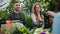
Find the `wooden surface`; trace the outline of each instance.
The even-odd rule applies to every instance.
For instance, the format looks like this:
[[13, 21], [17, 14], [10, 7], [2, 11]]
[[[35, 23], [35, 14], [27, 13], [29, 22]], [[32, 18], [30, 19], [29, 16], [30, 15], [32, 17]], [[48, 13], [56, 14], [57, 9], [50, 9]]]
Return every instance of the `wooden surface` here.
[[20, 28], [21, 26], [25, 26], [23, 24], [19, 23], [14, 23], [12, 24], [2, 24], [1, 27], [0, 34], [4, 34], [4, 32], [9, 32], [9, 31], [14, 29], [15, 27]]
[[4, 31], [0, 31], [0, 34], [5, 34]]

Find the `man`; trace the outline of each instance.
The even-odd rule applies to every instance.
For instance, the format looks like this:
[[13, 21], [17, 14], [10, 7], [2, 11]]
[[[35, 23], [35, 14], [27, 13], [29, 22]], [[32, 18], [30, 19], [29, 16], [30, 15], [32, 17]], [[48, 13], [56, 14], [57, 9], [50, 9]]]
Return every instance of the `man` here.
[[60, 34], [60, 0], [57, 0], [57, 1], [56, 5], [57, 3], [55, 10], [56, 13], [48, 11], [47, 10], [47, 14], [54, 17], [53, 21], [52, 30], [52, 34]]
[[10, 20], [18, 20], [22, 21], [22, 22], [25, 26], [25, 18], [24, 13], [23, 15], [20, 11], [20, 3], [17, 1], [15, 1], [13, 5], [14, 9], [9, 15], [8, 18]]
[[60, 34], [60, 11], [56, 13], [48, 11], [47, 13], [49, 14], [46, 14], [54, 17], [53, 21], [52, 30], [52, 34]]

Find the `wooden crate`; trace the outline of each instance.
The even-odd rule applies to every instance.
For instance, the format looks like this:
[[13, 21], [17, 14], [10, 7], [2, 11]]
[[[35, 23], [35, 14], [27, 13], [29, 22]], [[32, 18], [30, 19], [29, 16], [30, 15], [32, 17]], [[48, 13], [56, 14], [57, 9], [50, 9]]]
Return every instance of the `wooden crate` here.
[[[17, 24], [13, 23], [14, 24], [2, 24], [1, 27], [1, 31], [5, 31], [6, 28], [6, 31], [10, 31], [11, 30], [15, 28], [15, 27], [20, 28], [21, 26], [25, 26], [24, 25], [20, 23], [15, 23]], [[13, 27], [14, 27], [14, 28], [13, 28]]]

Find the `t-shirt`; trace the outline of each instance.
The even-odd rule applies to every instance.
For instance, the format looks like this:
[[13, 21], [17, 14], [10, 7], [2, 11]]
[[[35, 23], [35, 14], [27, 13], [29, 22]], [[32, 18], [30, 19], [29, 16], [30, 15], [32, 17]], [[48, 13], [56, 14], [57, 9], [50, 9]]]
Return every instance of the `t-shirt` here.
[[15, 13], [14, 18], [18, 20], [20, 19], [20, 14], [19, 13]]
[[60, 34], [60, 12], [59, 12], [54, 15], [53, 24], [52, 30], [52, 34]]
[[25, 23], [25, 17], [23, 13], [19, 12], [20, 13], [14, 13], [13, 11], [8, 15], [8, 19], [11, 20], [19, 20], [23, 22], [24, 25]]

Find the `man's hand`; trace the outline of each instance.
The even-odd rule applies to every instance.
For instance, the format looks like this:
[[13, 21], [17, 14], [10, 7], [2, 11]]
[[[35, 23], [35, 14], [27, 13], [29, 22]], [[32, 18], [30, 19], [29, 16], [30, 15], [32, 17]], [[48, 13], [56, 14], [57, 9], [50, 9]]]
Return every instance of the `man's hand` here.
[[55, 13], [51, 11], [47, 11], [46, 14], [48, 16], [54, 16]]

